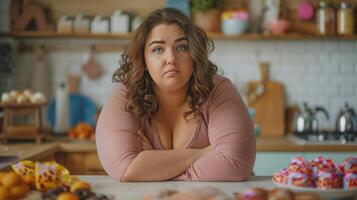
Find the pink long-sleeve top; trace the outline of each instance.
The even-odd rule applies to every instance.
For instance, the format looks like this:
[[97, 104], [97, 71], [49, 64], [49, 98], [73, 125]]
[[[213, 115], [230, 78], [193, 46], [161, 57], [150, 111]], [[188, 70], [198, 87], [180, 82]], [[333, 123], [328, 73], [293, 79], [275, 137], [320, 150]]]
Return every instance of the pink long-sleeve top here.
[[[214, 148], [214, 150], [198, 159], [181, 174], [174, 178], [174, 180], [199, 181], [238, 181], [246, 179], [252, 172], [255, 160], [256, 148], [255, 136], [252, 122], [245, 106], [239, 94], [233, 84], [227, 79], [219, 75], [213, 76], [214, 87], [207, 100], [202, 107], [203, 118], [198, 122], [190, 140], [186, 145], [186, 148], [203, 148], [211, 144]], [[139, 129], [143, 132], [153, 145], [154, 149], [161, 150], [165, 149], [160, 140], [155, 128], [150, 125], [147, 120], [135, 118], [131, 113], [125, 111], [124, 107], [126, 102], [126, 89], [123, 84], [117, 83], [114, 87], [108, 100], [102, 110], [98, 122], [96, 132], [96, 143], [99, 156], [102, 166], [109, 175], [116, 179], [120, 180], [129, 165], [141, 151], [138, 138]]]

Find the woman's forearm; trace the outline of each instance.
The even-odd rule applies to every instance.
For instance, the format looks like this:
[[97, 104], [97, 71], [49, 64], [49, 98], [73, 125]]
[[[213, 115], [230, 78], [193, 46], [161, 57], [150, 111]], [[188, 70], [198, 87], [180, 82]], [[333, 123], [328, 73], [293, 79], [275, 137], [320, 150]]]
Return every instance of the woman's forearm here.
[[140, 152], [134, 160], [130, 164], [126, 170], [121, 180], [122, 181], [158, 181], [167, 180], [176, 176], [182, 173], [197, 159], [203, 155], [209, 150], [209, 147], [202, 149], [185, 149], [163, 150], [148, 150]]

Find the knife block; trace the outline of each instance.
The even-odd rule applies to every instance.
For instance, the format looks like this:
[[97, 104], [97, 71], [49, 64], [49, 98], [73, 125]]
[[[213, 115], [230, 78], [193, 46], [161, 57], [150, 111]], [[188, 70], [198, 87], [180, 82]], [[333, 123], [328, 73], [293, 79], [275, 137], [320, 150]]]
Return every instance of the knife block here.
[[[35, 139], [36, 143], [41, 143], [42, 139], [45, 138], [45, 133], [43, 130], [42, 124], [41, 107], [47, 104], [46, 103], [38, 104], [33, 104], [27, 103], [25, 104], [0, 104], [0, 107], [3, 107], [4, 112], [3, 127], [3, 132], [2, 137], [6, 143], [8, 139]], [[20, 123], [18, 119], [22, 118], [28, 118], [32, 120], [27, 120], [27, 124]]]

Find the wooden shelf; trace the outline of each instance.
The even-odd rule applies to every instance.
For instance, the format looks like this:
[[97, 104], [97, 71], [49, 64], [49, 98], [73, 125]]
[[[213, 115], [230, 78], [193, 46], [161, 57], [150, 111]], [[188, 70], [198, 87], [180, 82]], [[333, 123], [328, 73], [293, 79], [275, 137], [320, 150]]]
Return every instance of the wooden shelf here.
[[[281, 35], [268, 35], [254, 34], [232, 35], [225, 35], [221, 33], [208, 33], [209, 37], [215, 40], [249, 40], [247, 41], [254, 40], [357, 40], [357, 35], [345, 36], [329, 36], [309, 35], [297, 33], [292, 33]], [[130, 39], [132, 35], [131, 33], [115, 34], [110, 34], [112, 33], [106, 34], [61, 34], [54, 32], [49, 32], [27, 31], [22, 32], [6, 33], [0, 33], [0, 37], [10, 37], [16, 39], [31, 39], [35, 38], [46, 39], [121, 39], [126, 40]]]

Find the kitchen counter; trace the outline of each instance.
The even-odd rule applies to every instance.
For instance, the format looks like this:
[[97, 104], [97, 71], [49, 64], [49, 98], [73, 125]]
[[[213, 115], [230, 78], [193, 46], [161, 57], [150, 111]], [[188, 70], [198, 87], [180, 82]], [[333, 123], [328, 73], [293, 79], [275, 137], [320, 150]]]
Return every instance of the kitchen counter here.
[[154, 182], [147, 182], [125, 183], [116, 181], [108, 176], [80, 176], [80, 179], [87, 181], [92, 185], [95, 192], [107, 194], [111, 194], [115, 195], [116, 199], [125, 200], [138, 200], [143, 199], [144, 195], [157, 192], [163, 189], [174, 189], [180, 191], [184, 191], [191, 188], [196, 187], [211, 186], [219, 188], [227, 194], [232, 195], [232, 198], [234, 192], [244, 191], [246, 189], [253, 187], [259, 187], [268, 189], [272, 189], [274, 185], [271, 180], [271, 176], [252, 176], [248, 181], [242, 182], [190, 182], [176, 181]]
[[[96, 152], [96, 146], [94, 141], [88, 142], [81, 141], [71, 142], [61, 140], [59, 141], [55, 141], [43, 143], [42, 144], [26, 143], [4, 144], [0, 145], [0, 156], [5, 155], [16, 155], [20, 157], [19, 161], [27, 159], [32, 160], [39, 160], [46, 157], [53, 155], [58, 152], [70, 153], [73, 152]], [[322, 144], [308, 145], [309, 144], [300, 145], [296, 143], [292, 140], [288, 138], [271, 138], [267, 139], [259, 138], [257, 140], [257, 152], [325, 152], [357, 152], [357, 144], [337, 145]], [[0, 159], [0, 169], [1, 169], [14, 163], [18, 161], [5, 163], [1, 163]]]

